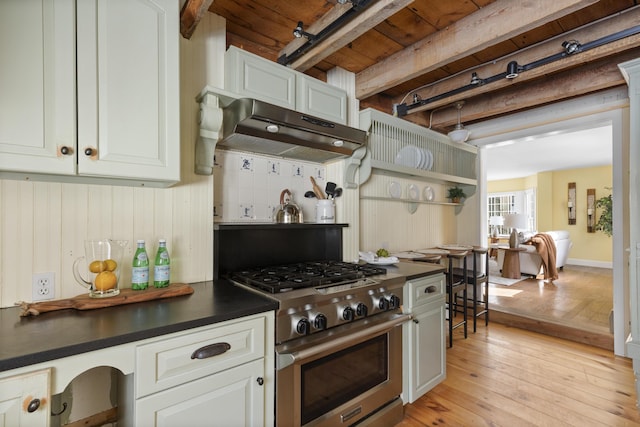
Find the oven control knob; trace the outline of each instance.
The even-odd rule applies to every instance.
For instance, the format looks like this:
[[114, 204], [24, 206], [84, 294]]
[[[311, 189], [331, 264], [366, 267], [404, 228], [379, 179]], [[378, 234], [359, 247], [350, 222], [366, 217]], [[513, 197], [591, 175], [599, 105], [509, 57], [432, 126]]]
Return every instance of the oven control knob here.
[[352, 321], [354, 318], [354, 313], [355, 315], [353, 308], [349, 307], [345, 307], [343, 311], [342, 316], [345, 321]]
[[383, 297], [379, 299], [378, 304], [378, 308], [381, 310], [385, 311], [389, 309], [389, 301], [385, 298]]
[[296, 330], [298, 334], [303, 335], [307, 335], [310, 331], [310, 323], [308, 319], [304, 318], [300, 320], [299, 320], [296, 326]]
[[314, 319], [314, 326], [316, 329], [323, 330], [327, 328], [327, 320], [326, 316], [322, 314], [318, 314]]
[[397, 296], [392, 294], [389, 298], [389, 308], [392, 309], [396, 309], [400, 307], [400, 298]]
[[357, 316], [362, 317], [366, 317], [368, 313], [368, 308], [366, 304], [362, 303], [358, 303], [356, 308], [356, 312]]

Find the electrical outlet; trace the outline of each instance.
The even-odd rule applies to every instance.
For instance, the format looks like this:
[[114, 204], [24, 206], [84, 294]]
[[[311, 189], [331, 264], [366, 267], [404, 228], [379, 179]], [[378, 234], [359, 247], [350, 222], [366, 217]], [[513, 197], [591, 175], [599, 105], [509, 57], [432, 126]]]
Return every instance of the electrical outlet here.
[[44, 273], [34, 273], [32, 277], [32, 300], [37, 301], [50, 300], [54, 298], [54, 293], [55, 277], [54, 272], [48, 272]]

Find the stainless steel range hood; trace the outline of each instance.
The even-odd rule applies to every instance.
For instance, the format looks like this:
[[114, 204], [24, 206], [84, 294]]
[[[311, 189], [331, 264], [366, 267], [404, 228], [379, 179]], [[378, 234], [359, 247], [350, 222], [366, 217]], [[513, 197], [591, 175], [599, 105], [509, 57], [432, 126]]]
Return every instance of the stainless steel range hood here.
[[216, 144], [219, 148], [239, 150], [323, 163], [338, 158], [351, 156], [355, 150], [366, 145], [366, 132], [361, 130], [336, 123], [253, 99], [240, 98], [223, 108], [222, 139]]

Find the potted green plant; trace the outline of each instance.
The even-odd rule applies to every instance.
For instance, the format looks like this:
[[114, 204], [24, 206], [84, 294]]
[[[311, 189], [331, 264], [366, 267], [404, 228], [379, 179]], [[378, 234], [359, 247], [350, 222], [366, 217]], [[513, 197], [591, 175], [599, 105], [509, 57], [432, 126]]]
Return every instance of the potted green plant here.
[[612, 196], [610, 193], [608, 196], [602, 197], [596, 200], [596, 207], [601, 209], [601, 214], [594, 228], [601, 231], [611, 238], [612, 234]]
[[451, 201], [453, 203], [460, 203], [460, 202], [462, 198], [466, 198], [466, 194], [465, 194], [463, 189], [457, 186], [448, 189], [448, 196], [447, 196]]

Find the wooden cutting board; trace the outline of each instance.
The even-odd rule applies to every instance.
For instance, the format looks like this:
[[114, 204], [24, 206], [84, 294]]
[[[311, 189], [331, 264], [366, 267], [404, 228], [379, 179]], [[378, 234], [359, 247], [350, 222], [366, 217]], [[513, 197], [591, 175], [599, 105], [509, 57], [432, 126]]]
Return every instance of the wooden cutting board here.
[[119, 295], [103, 298], [91, 298], [88, 293], [79, 295], [71, 298], [33, 303], [22, 302], [18, 304], [22, 309], [20, 317], [35, 316], [45, 312], [68, 309], [84, 310], [88, 310], [160, 299], [192, 294], [194, 291], [192, 287], [186, 284], [180, 283], [172, 283], [168, 287], [160, 288], [150, 287], [145, 290], [122, 289]]

